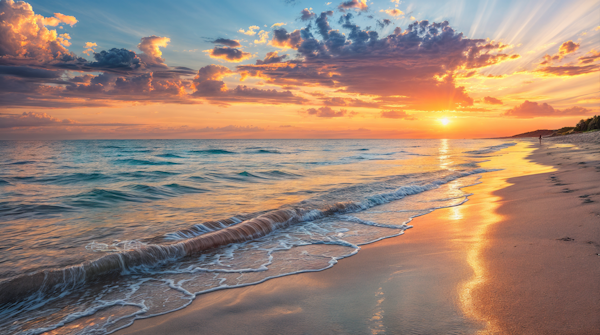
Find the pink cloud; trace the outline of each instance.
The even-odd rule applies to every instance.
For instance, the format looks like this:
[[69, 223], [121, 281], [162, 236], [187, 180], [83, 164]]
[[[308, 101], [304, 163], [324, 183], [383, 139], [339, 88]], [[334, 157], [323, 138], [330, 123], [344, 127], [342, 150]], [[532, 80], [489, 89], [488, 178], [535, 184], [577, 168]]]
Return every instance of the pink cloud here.
[[591, 110], [582, 107], [576, 106], [567, 109], [559, 110], [554, 108], [546, 103], [531, 102], [526, 100], [522, 104], [510, 109], [502, 115], [520, 118], [551, 117], [576, 116], [581, 116], [589, 114]]

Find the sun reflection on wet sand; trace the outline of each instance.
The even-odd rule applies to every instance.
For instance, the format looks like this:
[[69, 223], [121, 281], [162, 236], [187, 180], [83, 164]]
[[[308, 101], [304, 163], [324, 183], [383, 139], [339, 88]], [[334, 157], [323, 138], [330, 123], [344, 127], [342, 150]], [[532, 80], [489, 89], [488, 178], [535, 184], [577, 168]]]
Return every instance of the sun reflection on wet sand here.
[[453, 220], [462, 219], [473, 222], [472, 226], [474, 230], [468, 240], [467, 247], [466, 261], [474, 273], [471, 278], [459, 286], [459, 302], [464, 313], [469, 317], [484, 322], [485, 328], [477, 333], [482, 334], [495, 334], [502, 333], [492, 315], [483, 315], [474, 301], [474, 291], [483, 283], [489, 279], [485, 261], [482, 256], [482, 252], [488, 243], [489, 228], [493, 225], [500, 223], [504, 218], [496, 212], [504, 200], [500, 197], [494, 195], [494, 191], [513, 185], [506, 180], [513, 177], [551, 172], [556, 170], [552, 167], [539, 164], [529, 161], [526, 157], [536, 149], [522, 142], [517, 145], [504, 151], [502, 156], [489, 158], [491, 160], [480, 165], [485, 168], [503, 167], [502, 171], [483, 175], [481, 184], [463, 189], [467, 192], [472, 192], [476, 194], [473, 198], [473, 202], [467, 206], [453, 207], [449, 213], [449, 218]]

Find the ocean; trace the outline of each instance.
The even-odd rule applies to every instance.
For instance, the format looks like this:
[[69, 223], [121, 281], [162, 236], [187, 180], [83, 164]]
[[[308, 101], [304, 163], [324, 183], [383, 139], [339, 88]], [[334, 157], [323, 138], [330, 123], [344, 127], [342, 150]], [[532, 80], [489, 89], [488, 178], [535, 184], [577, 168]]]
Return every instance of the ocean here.
[[61, 334], [107, 334], [130, 325], [137, 319], [160, 315], [184, 308], [204, 293], [222, 289], [259, 284], [271, 278], [331, 268], [340, 260], [360, 252], [360, 246], [410, 232], [412, 218], [430, 213], [436, 209], [462, 205], [470, 197], [461, 188], [479, 183], [480, 176], [496, 169], [482, 169], [478, 164], [517, 143], [505, 140], [83, 140], [79, 141], [0, 141], [0, 318], [2, 334], [38, 334], [52, 330]]

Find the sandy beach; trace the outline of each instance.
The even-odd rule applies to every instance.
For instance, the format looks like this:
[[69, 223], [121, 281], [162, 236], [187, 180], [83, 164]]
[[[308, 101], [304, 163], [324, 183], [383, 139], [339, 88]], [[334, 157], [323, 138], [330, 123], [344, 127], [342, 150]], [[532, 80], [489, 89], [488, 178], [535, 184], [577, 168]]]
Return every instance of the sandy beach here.
[[[465, 189], [473, 194], [467, 203], [457, 207], [441, 209], [412, 221], [413, 228], [404, 235], [365, 246], [356, 256], [342, 260], [331, 269], [273, 279], [259, 285], [214, 292], [200, 296], [189, 307], [174, 313], [138, 321], [118, 334], [215, 334], [324, 334], [329, 333], [370, 334], [600, 334], [600, 222], [600, 146], [594, 133], [576, 138], [545, 140], [540, 149], [537, 142], [523, 141], [509, 149], [510, 155], [503, 155], [505, 170], [482, 175], [482, 183]], [[495, 165], [493, 156], [483, 167]]]

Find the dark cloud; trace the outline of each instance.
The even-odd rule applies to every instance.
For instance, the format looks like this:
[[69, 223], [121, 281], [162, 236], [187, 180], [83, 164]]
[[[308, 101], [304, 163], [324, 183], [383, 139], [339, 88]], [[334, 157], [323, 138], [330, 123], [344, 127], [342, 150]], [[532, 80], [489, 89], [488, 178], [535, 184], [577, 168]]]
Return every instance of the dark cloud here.
[[136, 54], [135, 52], [122, 48], [122, 49], [113, 48], [107, 51], [103, 50], [98, 53], [94, 53], [94, 58], [96, 61], [88, 64], [89, 67], [98, 69], [99, 70], [134, 70], [140, 68], [143, 64], [140, 58]]
[[325, 118], [329, 118], [342, 117], [348, 116], [351, 117], [356, 115], [358, 113], [354, 112], [349, 112], [345, 109], [341, 109], [337, 112], [330, 107], [324, 106], [326, 107], [314, 108], [310, 108], [305, 111], [301, 112], [302, 113], [313, 116]]
[[391, 24], [392, 22], [392, 21], [388, 19], [385, 19], [381, 20], [377, 20], [376, 23], [377, 26], [382, 29], [387, 26]]
[[[342, 92], [372, 95], [379, 104], [404, 104], [407, 108], [425, 110], [447, 110], [473, 105], [473, 99], [469, 97], [464, 88], [455, 84], [455, 72], [467, 70], [473, 71], [519, 57], [501, 52], [508, 47], [501, 43], [490, 42], [482, 39], [468, 39], [450, 27], [449, 22], [433, 23], [422, 21], [410, 24], [404, 33], [398, 28], [393, 34], [380, 38], [375, 32], [363, 30], [351, 21], [352, 15], [342, 16], [343, 28], [351, 31], [346, 36], [328, 26], [326, 11], [316, 19], [322, 21], [319, 33], [324, 39], [318, 40], [308, 32], [297, 30], [289, 34], [284, 29], [274, 35], [273, 45], [294, 48], [302, 58], [281, 63], [276, 66], [258, 65], [239, 66], [237, 70], [251, 76], [258, 76], [271, 84], [281, 85], [308, 86], [320, 85], [338, 89]], [[291, 43], [291, 38], [294, 33], [297, 38]]]
[[306, 21], [310, 20], [316, 16], [316, 14], [307, 8], [306, 8], [302, 10], [300, 14], [301, 14], [300, 18], [302, 21]]
[[240, 62], [248, 59], [252, 57], [252, 54], [248, 53], [236, 48], [224, 47], [216, 47], [209, 51], [210, 57], [215, 58], [223, 59], [232, 62]]
[[279, 28], [273, 30], [273, 38], [271, 44], [274, 46], [285, 48], [290, 48], [297, 49], [300, 45], [302, 41], [301, 32], [300, 30], [295, 30], [289, 34], [285, 28]]
[[0, 75], [9, 75], [24, 78], [50, 79], [55, 79], [60, 77], [63, 73], [63, 71], [59, 71], [42, 69], [24, 66], [4, 66], [0, 65]]
[[581, 116], [589, 114], [591, 110], [582, 107], [576, 106], [567, 109], [561, 110], [556, 109], [546, 103], [531, 102], [527, 100], [520, 105], [508, 110], [507, 112], [502, 115], [519, 118], [551, 117], [576, 116]]
[[408, 114], [404, 111], [399, 111], [391, 110], [389, 111], [383, 111], [380, 113], [380, 117], [383, 118], [398, 119], [413, 120], [417, 120], [417, 118], [412, 116]]
[[328, 21], [328, 16], [332, 16], [333, 15], [333, 11], [326, 11], [324, 12], [323, 12], [316, 18], [315, 22], [317, 26], [318, 32], [320, 33], [324, 40], [326, 40], [330, 37], [328, 33], [331, 29], [331, 28]]
[[275, 52], [268, 52], [263, 60], [258, 60], [256, 61], [256, 65], [270, 64], [274, 63], [278, 63], [282, 62], [286, 59], [288, 55], [284, 54], [283, 55], [279, 55], [277, 51], [273, 51]]
[[339, 106], [356, 107], [375, 108], [379, 106], [379, 104], [375, 102], [369, 102], [358, 99], [352, 98], [333, 97], [333, 98], [321, 98], [322, 103], [326, 106]]
[[211, 41], [211, 43], [222, 45], [234, 48], [239, 47], [241, 47], [241, 45], [238, 40], [235, 40], [223, 38], [218, 38], [216, 39]]
[[488, 96], [484, 97], [484, 103], [491, 104], [502, 105], [503, 103], [502, 101], [496, 98]]

